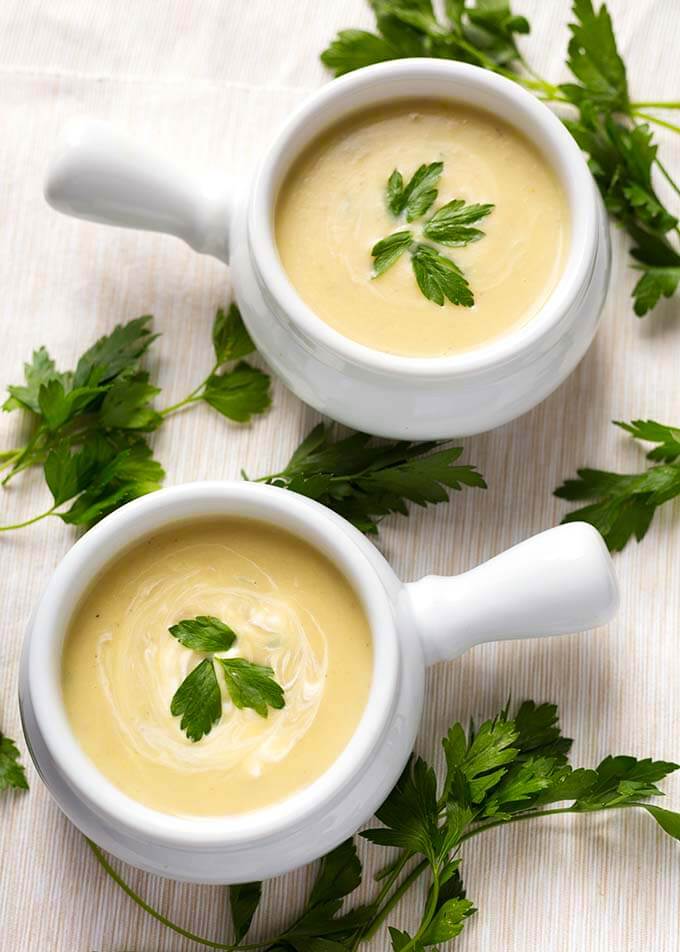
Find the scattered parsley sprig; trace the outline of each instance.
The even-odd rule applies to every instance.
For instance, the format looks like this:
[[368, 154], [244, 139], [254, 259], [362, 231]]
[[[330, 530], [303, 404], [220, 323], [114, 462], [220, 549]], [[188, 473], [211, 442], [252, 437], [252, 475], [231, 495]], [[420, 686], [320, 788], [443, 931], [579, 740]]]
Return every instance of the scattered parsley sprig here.
[[194, 651], [211, 654], [195, 667], [180, 684], [171, 701], [171, 715], [181, 717], [180, 726], [190, 740], [196, 742], [211, 731], [222, 715], [222, 697], [215, 666], [220, 667], [231, 702], [239, 709], [250, 708], [266, 719], [269, 707], [281, 710], [285, 705], [283, 690], [273, 677], [274, 673], [271, 667], [259, 665], [241, 658], [218, 658], [215, 653], [228, 651], [238, 638], [230, 626], [213, 616], [198, 616], [193, 619], [185, 619], [169, 628], [169, 633], [184, 646]]
[[568, 514], [562, 522], [587, 521], [600, 531], [611, 551], [621, 550], [633, 535], [639, 543], [647, 532], [657, 508], [680, 494], [680, 430], [651, 420], [637, 420], [630, 423], [613, 421], [636, 439], [657, 444], [646, 456], [656, 464], [637, 474], [622, 474], [588, 468], [578, 469], [576, 479], [568, 479], [554, 492], [557, 497], [571, 501], [593, 500], [589, 504]]
[[581, 148], [588, 154], [590, 167], [610, 215], [630, 235], [635, 268], [641, 273], [633, 292], [635, 314], [643, 316], [656, 306], [661, 297], [671, 297], [680, 286], [680, 254], [677, 247], [678, 217], [664, 206], [654, 187], [652, 173], [655, 166], [678, 196], [680, 188], [658, 157], [650, 123], [678, 133], [680, 126], [659, 117], [649, 110], [678, 110], [680, 102], [634, 102], [631, 98], [625, 64], [618, 49], [610, 15], [604, 3], [595, 9], [591, 0], [574, 0], [566, 63], [574, 81], [555, 85], [535, 74], [517, 45], [517, 37], [531, 32], [527, 18], [513, 14], [508, 0], [447, 0], [444, 21], [437, 18], [431, 0], [369, 0], [376, 18], [376, 33], [360, 30], [342, 30], [321, 55], [322, 62], [338, 76], [370, 64], [407, 57], [423, 56], [463, 61], [494, 71], [521, 84], [546, 102], [571, 107], [575, 114], [566, 119], [566, 125]]
[[24, 768], [19, 761], [19, 752], [14, 742], [0, 731], [0, 792], [10, 789], [17, 789], [24, 790], [29, 788]]
[[24, 384], [9, 386], [4, 411], [22, 410], [32, 417], [34, 432], [26, 445], [0, 454], [0, 469], [6, 469], [3, 486], [26, 468], [42, 465], [45, 479], [54, 501], [48, 510], [24, 522], [0, 527], [0, 531], [19, 528], [53, 515], [67, 523], [87, 527], [129, 500], [160, 488], [165, 475], [161, 464], [154, 459], [146, 435], [159, 428], [169, 415], [202, 400], [232, 421], [245, 422], [270, 407], [270, 377], [241, 359], [255, 348], [233, 303], [227, 312], [218, 309], [212, 331], [215, 362], [208, 376], [184, 399], [159, 411], [151, 403], [161, 391], [151, 383], [149, 373], [140, 367], [140, 361], [158, 335], [151, 333], [151, 316], [146, 315], [114, 328], [112, 333], [101, 338], [80, 357], [74, 371], [60, 372], [44, 347], [39, 348], [24, 368]]
[[[412, 230], [399, 230], [377, 242], [370, 251], [374, 261], [373, 277], [377, 278], [390, 268], [406, 251], [410, 251], [413, 270], [418, 286], [425, 297], [442, 307], [447, 300], [456, 305], [471, 307], [474, 303], [474, 297], [467, 280], [460, 268], [447, 256], [440, 253], [433, 245], [417, 241]], [[484, 237], [484, 232], [473, 226], [488, 215], [495, 207], [491, 204], [468, 204], [462, 199], [454, 199], [437, 210], [422, 227], [422, 235], [431, 241], [451, 247], [463, 247]], [[389, 177], [386, 190], [386, 204], [395, 217], [405, 213], [408, 224], [423, 216], [431, 207], [438, 195], [437, 185], [443, 169], [442, 161], [421, 165], [405, 185], [402, 173], [395, 169]]]
[[444, 739], [445, 771], [440, 784], [433, 769], [420, 758], [412, 759], [392, 793], [376, 815], [382, 825], [361, 834], [370, 843], [399, 850], [376, 876], [374, 895], [367, 903], [344, 910], [344, 902], [362, 882], [362, 866], [353, 840], [346, 841], [321, 860], [317, 877], [302, 913], [276, 937], [242, 944], [261, 902], [262, 883], [251, 883], [230, 887], [233, 941], [207, 939], [174, 924], [143, 901], [114, 869], [97, 845], [89, 844], [102, 867], [135, 903], [170, 929], [199, 944], [231, 952], [260, 949], [270, 952], [352, 952], [379, 932], [399, 901], [423, 875], [429, 880], [420, 917], [409, 931], [388, 928], [392, 952], [426, 952], [457, 938], [477, 910], [466, 896], [460, 869], [466, 842], [499, 826], [549, 817], [631, 809], [644, 809], [668, 835], [680, 841], [680, 814], [647, 802], [662, 793], [657, 783], [679, 768], [675, 763], [624, 756], [606, 756], [595, 769], [573, 768], [567, 760], [572, 741], [561, 734], [555, 705], [524, 701], [511, 719], [507, 708], [475, 729], [455, 724]]
[[403, 441], [375, 443], [369, 435], [358, 433], [336, 440], [332, 439], [332, 428], [319, 423], [310, 432], [293, 454], [286, 467], [280, 472], [261, 477], [256, 481], [284, 488], [316, 500], [344, 517], [363, 532], [377, 535], [380, 519], [391, 513], [408, 514], [407, 501], [422, 506], [448, 501], [448, 490], [459, 491], [464, 486], [486, 488], [485, 481], [472, 465], [455, 465], [462, 452], [462, 447], [443, 448], [441, 443]]

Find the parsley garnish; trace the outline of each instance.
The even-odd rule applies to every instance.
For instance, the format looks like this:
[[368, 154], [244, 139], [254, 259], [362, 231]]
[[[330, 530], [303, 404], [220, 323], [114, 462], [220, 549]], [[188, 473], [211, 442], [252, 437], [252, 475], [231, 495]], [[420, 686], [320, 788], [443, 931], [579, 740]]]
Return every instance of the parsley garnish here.
[[28, 789], [28, 783], [24, 769], [19, 760], [19, 752], [15, 744], [11, 739], [0, 732], [0, 792], [9, 789]]
[[[590, 167], [610, 215], [630, 235], [632, 256], [641, 274], [633, 292], [635, 314], [642, 316], [655, 307], [661, 297], [672, 297], [680, 284], [680, 253], [677, 248], [678, 218], [665, 207], [654, 189], [652, 174], [654, 165], [679, 195], [679, 187], [658, 158], [649, 123], [680, 133], [680, 127], [649, 112], [657, 108], [680, 109], [679, 102], [632, 102], [625, 65], [617, 46], [612, 21], [605, 3], [595, 9], [592, 0], [574, 0], [566, 62], [574, 81], [556, 85], [536, 75], [517, 46], [517, 37], [531, 31], [527, 18], [513, 14], [509, 0], [451, 0], [444, 5], [445, 19], [438, 19], [431, 0], [370, 0], [376, 20], [376, 33], [360, 30], [342, 30], [321, 55], [322, 62], [338, 76], [369, 64], [406, 57], [435, 57], [472, 63], [514, 80], [535, 93], [541, 100], [571, 106], [575, 114], [566, 118], [566, 126], [589, 157]], [[395, 196], [389, 204], [395, 215], [403, 211], [403, 179], [395, 172], [389, 193]], [[423, 191], [434, 192], [432, 182]]]
[[658, 464], [636, 474], [620, 474], [602, 470], [586, 468], [577, 470], [577, 478], [566, 480], [555, 492], [556, 496], [571, 501], [594, 501], [570, 513], [562, 521], [587, 521], [600, 531], [611, 551], [621, 550], [633, 535], [640, 542], [648, 530], [657, 508], [680, 494], [680, 430], [649, 420], [638, 420], [631, 423], [613, 422], [637, 439], [659, 444], [646, 455]]
[[146, 315], [114, 328], [110, 334], [101, 338], [80, 357], [73, 371], [60, 372], [44, 347], [38, 349], [24, 369], [25, 384], [9, 386], [4, 411], [25, 410], [34, 421], [34, 432], [26, 446], [0, 453], [0, 469], [7, 469], [3, 486], [24, 469], [40, 464], [53, 499], [52, 507], [32, 519], [0, 529], [19, 528], [54, 514], [67, 523], [87, 527], [131, 499], [160, 488], [165, 475], [162, 466], [154, 459], [145, 435], [157, 429], [169, 415], [193, 403], [204, 401], [229, 419], [243, 423], [270, 407], [270, 377], [241, 359], [255, 349], [235, 305], [226, 312], [218, 309], [212, 332], [215, 362], [208, 376], [184, 400], [158, 411], [152, 401], [161, 391], [151, 383], [149, 373], [140, 367], [140, 361], [156, 337], [151, 331], [151, 317]]
[[[274, 672], [270, 667], [259, 665], [241, 658], [210, 657], [202, 660], [181, 683], [171, 701], [171, 715], [181, 717], [180, 726], [190, 740], [196, 742], [209, 732], [222, 715], [222, 696], [216, 674], [215, 663], [221, 668], [230, 699], [237, 708], [251, 708], [264, 718], [268, 717], [268, 708], [280, 709], [285, 706], [283, 690], [273, 677]], [[198, 616], [192, 619], [185, 619], [169, 628], [169, 633], [190, 650], [212, 654], [229, 650], [237, 639], [236, 633], [225, 623], [213, 616]]]
[[[469, 918], [477, 911], [465, 893], [461, 872], [465, 843], [498, 826], [555, 816], [627, 809], [644, 809], [670, 837], [680, 841], [680, 814], [649, 803], [649, 798], [661, 795], [658, 782], [679, 768], [675, 763], [624, 756], [606, 756], [595, 769], [574, 768], [567, 762], [572, 740], [561, 733], [555, 705], [524, 701], [511, 719], [507, 708], [477, 728], [454, 724], [444, 739], [445, 769], [442, 782], [423, 759], [413, 759], [377, 815], [381, 825], [362, 834], [370, 843], [399, 850], [376, 876], [377, 883], [369, 902], [343, 910], [343, 901], [362, 885], [362, 868], [353, 840], [347, 840], [320, 861], [317, 877], [302, 912], [278, 935], [258, 944], [265, 948], [298, 952], [352, 952], [377, 934], [400, 899], [422, 876], [429, 880], [421, 912], [410, 930], [388, 928], [392, 952], [419, 952], [450, 941], [462, 932]], [[253, 945], [242, 944], [261, 900], [261, 883], [229, 887], [235, 943], [209, 941], [163, 918], [164, 925], [198, 943], [233, 952], [244, 952]], [[102, 867], [146, 912], [159, 916], [119, 877], [98, 847], [89, 843]], [[384, 938], [379, 948], [388, 948]]]
[[318, 423], [301, 443], [283, 470], [261, 478], [256, 481], [285, 488], [316, 500], [341, 515], [365, 533], [374, 534], [378, 533], [378, 524], [384, 516], [396, 512], [407, 515], [406, 501], [422, 506], [447, 501], [447, 490], [459, 491], [464, 486], [486, 488], [485, 481], [472, 465], [454, 465], [462, 453], [461, 447], [442, 448], [442, 444], [435, 442], [414, 443], [405, 441], [374, 443], [369, 435], [358, 433], [336, 440], [332, 440], [332, 428]]
[[[474, 297], [464, 274], [456, 264], [430, 244], [415, 241], [412, 230], [400, 230], [378, 241], [370, 251], [374, 259], [373, 277], [377, 278], [392, 266], [406, 251], [410, 251], [413, 270], [418, 286], [425, 297], [442, 307], [447, 300], [456, 305], [471, 307], [474, 303]], [[495, 207], [491, 204], [467, 204], [461, 199], [454, 199], [440, 208], [423, 224], [422, 235], [432, 241], [452, 247], [462, 247], [483, 237], [485, 232], [471, 226], [487, 216]], [[389, 177], [386, 189], [386, 201], [389, 209], [395, 217], [406, 211], [406, 219], [410, 224], [429, 210], [438, 195], [436, 185], [443, 169], [443, 162], [435, 162], [428, 165], [421, 165], [406, 185], [400, 172], [395, 169]]]

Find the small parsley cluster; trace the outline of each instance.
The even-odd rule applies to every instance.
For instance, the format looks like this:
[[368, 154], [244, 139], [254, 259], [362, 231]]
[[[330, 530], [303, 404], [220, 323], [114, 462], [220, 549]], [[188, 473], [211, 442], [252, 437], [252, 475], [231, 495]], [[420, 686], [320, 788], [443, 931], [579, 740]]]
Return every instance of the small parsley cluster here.
[[252, 708], [263, 718], [268, 718], [268, 708], [280, 709], [285, 706], [283, 690], [273, 677], [274, 673], [270, 667], [259, 665], [241, 658], [218, 658], [215, 653], [228, 651], [238, 638], [230, 626], [214, 616], [198, 616], [192, 619], [185, 619], [170, 627], [168, 632], [185, 647], [193, 651], [211, 654], [198, 663], [181, 683], [171, 701], [171, 715], [181, 717], [180, 727], [193, 742], [200, 741], [220, 719], [222, 712], [222, 697], [215, 666], [220, 667], [231, 702], [239, 709]]
[[0, 469], [6, 469], [3, 486], [25, 469], [40, 465], [54, 501], [48, 510], [20, 524], [1, 526], [0, 530], [19, 528], [53, 515], [72, 525], [88, 527], [129, 500], [160, 488], [166, 473], [154, 457], [146, 436], [160, 427], [169, 415], [197, 402], [204, 401], [230, 420], [245, 422], [270, 407], [270, 377], [241, 359], [255, 349], [235, 305], [227, 311], [217, 310], [212, 332], [215, 362], [208, 376], [184, 399], [159, 411], [152, 404], [160, 392], [139, 363], [157, 336], [151, 332], [151, 316], [146, 315], [117, 326], [83, 353], [72, 371], [59, 371], [44, 346], [38, 349], [24, 368], [24, 383], [9, 386], [4, 411], [21, 410], [29, 416], [34, 429], [27, 445], [0, 453]]
[[0, 792], [10, 789], [28, 789], [28, 784], [23, 766], [19, 763], [19, 752], [14, 742], [0, 731]]
[[644, 537], [658, 507], [680, 495], [680, 430], [651, 420], [637, 420], [630, 423], [613, 421], [637, 439], [657, 444], [646, 456], [656, 464], [639, 473], [623, 474], [589, 468], [578, 469], [576, 479], [567, 480], [554, 492], [557, 497], [570, 501], [591, 501], [586, 505], [568, 514], [563, 521], [587, 521], [600, 531], [611, 551], [620, 551], [633, 536], [639, 541]]
[[473, 465], [456, 465], [462, 451], [461, 447], [443, 447], [438, 442], [381, 441], [376, 443], [369, 435], [358, 433], [334, 440], [331, 427], [318, 423], [299, 446], [284, 469], [276, 473], [261, 477], [257, 481], [287, 489], [317, 501], [341, 515], [364, 533], [377, 535], [379, 522], [387, 515], [393, 513], [408, 514], [407, 501], [422, 506], [448, 501], [448, 490], [459, 491], [464, 486], [486, 488], [486, 483]]
[[[424, 296], [442, 307], [447, 299], [455, 305], [470, 307], [474, 305], [474, 297], [466, 277], [452, 259], [441, 253], [430, 243], [415, 240], [413, 230], [402, 229], [376, 242], [371, 251], [374, 261], [374, 278], [378, 277], [391, 267], [408, 249], [417, 284]], [[485, 232], [473, 226], [488, 215], [495, 207], [491, 204], [468, 204], [462, 199], [454, 199], [437, 210], [423, 225], [422, 235], [430, 241], [454, 248], [463, 247], [482, 238]], [[443, 163], [439, 161], [420, 166], [406, 184], [401, 173], [395, 169], [388, 180], [386, 191], [387, 206], [395, 218], [405, 213], [406, 221], [411, 223], [428, 213], [438, 194], [437, 185], [443, 170]]]
[[477, 910], [466, 894], [462, 877], [463, 851], [468, 841], [499, 826], [551, 817], [630, 809], [644, 809], [667, 835], [680, 841], [680, 814], [647, 802], [662, 793], [657, 784], [679, 767], [675, 763], [624, 756], [607, 756], [594, 769], [572, 768], [567, 759], [573, 741], [561, 733], [555, 705], [524, 701], [511, 718], [507, 706], [496, 717], [466, 731], [461, 724], [454, 724], [442, 742], [446, 766], [440, 783], [432, 767], [420, 758], [412, 759], [389, 797], [376, 815], [381, 824], [360, 834], [373, 845], [393, 849], [387, 864], [376, 874], [373, 895], [366, 902], [345, 908], [345, 901], [362, 883], [362, 865], [353, 839], [347, 840], [320, 861], [318, 873], [304, 908], [276, 937], [243, 943], [262, 899], [261, 882], [230, 886], [233, 939], [218, 941], [201, 937], [159, 916], [123, 881], [97, 846], [89, 843], [100, 864], [134, 901], [169, 928], [198, 943], [231, 952], [260, 949], [270, 952], [352, 952], [379, 932], [403, 896], [423, 877], [428, 878], [420, 914], [409, 931], [389, 927], [389, 941], [392, 952], [432, 952], [459, 936]]

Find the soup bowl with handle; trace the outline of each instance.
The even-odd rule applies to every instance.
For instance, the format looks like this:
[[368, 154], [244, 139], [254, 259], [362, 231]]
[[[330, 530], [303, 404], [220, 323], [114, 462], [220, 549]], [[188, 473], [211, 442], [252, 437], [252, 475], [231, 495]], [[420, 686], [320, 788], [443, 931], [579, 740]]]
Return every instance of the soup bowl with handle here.
[[[252, 338], [269, 364], [298, 397], [323, 413], [353, 428], [390, 438], [427, 439], [469, 435], [494, 428], [530, 410], [562, 383], [587, 351], [597, 328], [609, 278], [610, 254], [606, 216], [582, 153], [557, 116], [516, 83], [472, 65], [439, 60], [409, 59], [367, 67], [322, 87], [287, 121], [264, 156], [252, 183], [237, 183], [180, 171], [166, 158], [104, 123], [78, 119], [66, 128], [48, 170], [45, 193], [50, 205], [72, 216], [120, 226], [167, 232], [182, 238], [197, 251], [215, 256], [230, 265], [235, 297]], [[408, 357], [376, 350], [343, 336], [306, 305], [285, 273], [275, 242], [274, 217], [278, 191], [300, 153], [328, 128], [358, 111], [408, 98], [448, 101], [487, 111], [515, 127], [537, 147], [563, 187], [569, 211], [571, 236], [563, 272], [540, 311], [524, 324], [475, 349], [443, 357]]]
[[[169, 488], [133, 501], [104, 519], [77, 542], [57, 567], [34, 613], [25, 643], [20, 672], [20, 705], [27, 744], [38, 771], [60, 808], [86, 836], [125, 862], [159, 875], [195, 882], [218, 883], [246, 882], [278, 875], [320, 857], [356, 831], [379, 808], [406, 764], [417, 734], [424, 697], [426, 666], [456, 657], [474, 645], [487, 641], [557, 635], [589, 629], [606, 623], [617, 610], [618, 592], [611, 561], [600, 535], [588, 524], [575, 523], [548, 530], [456, 578], [429, 576], [410, 583], [402, 583], [373, 544], [347, 521], [315, 502], [280, 488], [242, 482], [203, 482]], [[86, 592], [104, 568], [137, 541], [170, 525], [237, 515], [280, 527], [304, 539], [337, 566], [357, 594], [368, 621], [372, 639], [373, 669], [367, 702], [357, 728], [336, 761], [312, 783], [273, 805], [232, 816], [196, 817], [170, 815], [140, 804], [115, 787], [83, 752], [68, 720], [61, 688], [62, 651], [69, 624]]]

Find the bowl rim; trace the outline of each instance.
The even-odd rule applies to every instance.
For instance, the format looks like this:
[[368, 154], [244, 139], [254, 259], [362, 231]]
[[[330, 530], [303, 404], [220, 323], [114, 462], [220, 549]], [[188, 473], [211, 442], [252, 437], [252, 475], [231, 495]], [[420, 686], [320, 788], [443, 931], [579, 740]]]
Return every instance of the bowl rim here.
[[[343, 788], [359, 775], [388, 728], [397, 695], [400, 655], [393, 603], [376, 570], [358, 542], [364, 538], [344, 520], [317, 503], [282, 488], [237, 481], [205, 481], [169, 487], [130, 502], [98, 523], [67, 552], [52, 576], [31, 621], [25, 648], [28, 691], [38, 730], [54, 762], [78, 797], [106, 820], [142, 839], [160, 842], [163, 846], [221, 848], [248, 845], [302, 824], [316, 814], [327, 809]], [[81, 747], [68, 720], [61, 689], [62, 644], [74, 609], [99, 573], [134, 543], [171, 524], [231, 515], [257, 519], [298, 534], [329, 558], [343, 573], [362, 603], [373, 637], [373, 669], [368, 698], [359, 723], [341, 755], [315, 781], [279, 802], [248, 813], [209, 817], [173, 816], [142, 804], [120, 790], [99, 769]]]
[[[597, 243], [597, 195], [583, 154], [556, 114], [516, 82], [482, 68], [461, 62], [424, 58], [409, 58], [365, 67], [343, 76], [322, 87], [291, 115], [271, 145], [255, 177], [247, 220], [248, 239], [256, 273], [262, 288], [311, 348], [328, 351], [371, 372], [432, 379], [475, 374], [512, 361], [534, 347], [558, 325], [588, 279]], [[508, 122], [503, 106], [510, 106], [521, 114], [526, 128], [511, 122], [538, 147], [563, 185], [570, 212], [570, 245], [562, 274], [543, 307], [526, 323], [477, 348], [449, 356], [411, 357], [376, 350], [346, 337], [323, 321], [302, 299], [285, 272], [277, 250], [273, 226], [279, 184], [303, 149], [325, 128], [329, 128], [354, 111], [361, 112], [371, 107], [369, 102], [353, 109], [351, 103], [358, 91], [373, 88], [376, 92], [400, 80], [437, 81], [439, 91], [431, 99], [461, 101], [460, 87], [475, 88], [495, 97], [496, 109], [484, 108]], [[304, 130], [321, 118], [323, 124], [309, 137]], [[447, 96], [447, 84], [459, 91]], [[413, 93], [413, 98], [430, 98], [425, 94]], [[401, 94], [394, 99], [409, 99]]]

